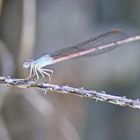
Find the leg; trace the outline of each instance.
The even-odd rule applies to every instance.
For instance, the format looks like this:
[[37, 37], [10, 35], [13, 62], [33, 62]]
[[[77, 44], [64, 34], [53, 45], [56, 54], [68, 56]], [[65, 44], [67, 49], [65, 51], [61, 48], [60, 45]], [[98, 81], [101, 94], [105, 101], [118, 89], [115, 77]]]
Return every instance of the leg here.
[[[28, 80], [35, 75], [35, 73], [33, 69], [33, 66], [31, 66], [29, 76], [26, 78], [24, 79]], [[33, 73], [33, 74], [32, 75], [32, 73]]]
[[52, 79], [53, 71], [54, 70], [44, 69], [41, 68], [41, 71], [46, 72], [50, 72], [50, 79]]
[[46, 69], [42, 69], [41, 67], [41, 70], [52, 73], [53, 75], [53, 70]]
[[[44, 78], [45, 77], [42, 70], [40, 69], [38, 70], [42, 76], [42, 78], [40, 80]], [[45, 89], [45, 91], [44, 95], [48, 94], [47, 93], [47, 89]], [[45, 73], [47, 74], [46, 71]], [[49, 74], [48, 75], [49, 77]]]
[[37, 80], [35, 81], [38, 81], [40, 79], [37, 71], [37, 70], [36, 66], [34, 70], [35, 72], [36, 77], [37, 75]]
[[41, 69], [38, 70], [42, 76], [42, 78], [44, 78], [44, 74], [48, 76], [49, 78], [49, 82], [50, 84], [51, 75], [50, 74], [46, 72]]
[[39, 80], [43, 79], [45, 77], [43, 73], [39, 68], [38, 71], [42, 76]]

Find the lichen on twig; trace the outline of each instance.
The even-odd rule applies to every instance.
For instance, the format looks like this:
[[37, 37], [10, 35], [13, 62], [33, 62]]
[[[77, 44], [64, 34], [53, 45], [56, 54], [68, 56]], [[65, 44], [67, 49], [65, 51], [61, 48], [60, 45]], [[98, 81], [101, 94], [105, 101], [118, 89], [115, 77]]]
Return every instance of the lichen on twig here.
[[99, 101], [106, 102], [121, 106], [134, 108], [136, 109], [140, 109], [140, 100], [138, 99], [134, 100], [130, 99], [128, 99], [125, 97], [116, 96], [108, 94], [107, 93], [103, 91], [99, 91], [99, 92], [95, 90], [87, 90], [83, 88], [77, 88], [66, 86], [55, 85], [51, 84], [43, 83], [42, 82], [38, 83], [34, 81], [31, 81], [23, 79], [16, 79], [8, 77], [0, 77], [0, 85], [9, 86], [17, 87], [22, 88], [37, 88], [42, 90], [45, 91], [49, 90], [56, 91], [59, 93], [67, 94], [71, 94], [76, 95], [82, 97], [86, 97], [92, 99], [96, 99], [94, 100]]

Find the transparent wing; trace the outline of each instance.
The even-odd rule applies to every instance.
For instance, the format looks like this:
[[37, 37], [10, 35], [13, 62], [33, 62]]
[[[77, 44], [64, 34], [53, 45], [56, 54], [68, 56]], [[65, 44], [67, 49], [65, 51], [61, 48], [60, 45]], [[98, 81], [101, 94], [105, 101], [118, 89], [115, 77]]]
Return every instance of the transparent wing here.
[[[69, 55], [83, 51], [85, 51], [91, 48], [96, 48], [99, 46], [112, 42], [116, 41], [121, 38], [123, 37], [127, 38], [126, 37], [127, 34], [123, 31], [119, 29], [115, 29], [117, 30], [113, 30], [102, 34], [88, 40], [73, 46], [66, 48], [61, 49], [57, 51], [56, 51], [50, 55], [55, 59], [58, 59], [66, 56]], [[99, 50], [97, 48], [97, 51], [95, 50], [94, 52], [90, 53], [90, 55], [97, 55], [102, 54], [114, 48], [107, 48], [109, 49]], [[89, 55], [89, 54], [86, 54], [86, 56]]]

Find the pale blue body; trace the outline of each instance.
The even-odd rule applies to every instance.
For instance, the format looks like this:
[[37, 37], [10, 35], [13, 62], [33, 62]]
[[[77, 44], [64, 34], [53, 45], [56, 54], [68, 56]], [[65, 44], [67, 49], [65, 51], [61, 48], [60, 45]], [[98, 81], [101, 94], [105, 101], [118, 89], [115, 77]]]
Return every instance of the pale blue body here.
[[36, 60], [35, 60], [31, 63], [35, 66], [37, 67], [35, 68], [40, 68], [44, 67], [48, 65], [51, 65], [53, 61], [52, 57], [49, 55], [47, 54], [42, 56]]

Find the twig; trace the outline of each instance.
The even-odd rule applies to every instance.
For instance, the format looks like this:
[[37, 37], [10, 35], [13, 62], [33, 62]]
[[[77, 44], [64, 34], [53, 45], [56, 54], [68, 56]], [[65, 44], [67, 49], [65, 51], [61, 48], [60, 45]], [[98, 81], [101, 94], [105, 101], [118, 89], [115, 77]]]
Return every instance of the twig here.
[[95, 90], [94, 91], [90, 90], [86, 90], [83, 88], [75, 88], [67, 86], [54, 85], [45, 83], [37, 83], [34, 81], [30, 81], [23, 79], [16, 79], [8, 77], [0, 77], [0, 85], [9, 86], [17, 87], [22, 88], [37, 88], [45, 91], [49, 90], [56, 91], [59, 93], [67, 94], [71, 94], [76, 95], [81, 97], [85, 97], [89, 98], [94, 99], [97, 101], [99, 101], [111, 103], [117, 105], [134, 108], [136, 109], [140, 109], [140, 100], [138, 99], [134, 100], [130, 99], [128, 99], [124, 96], [125, 97], [116, 96], [108, 94], [107, 94], [103, 91], [99, 92]]

